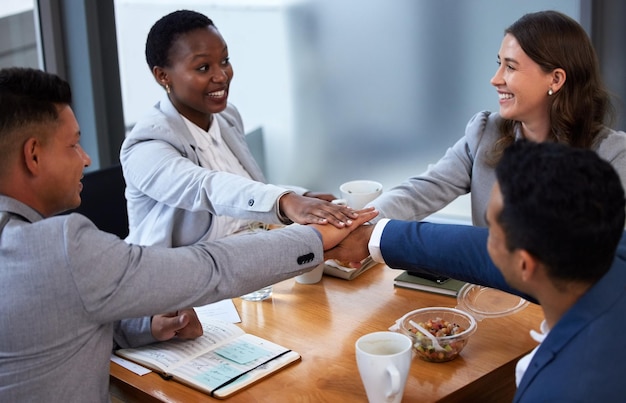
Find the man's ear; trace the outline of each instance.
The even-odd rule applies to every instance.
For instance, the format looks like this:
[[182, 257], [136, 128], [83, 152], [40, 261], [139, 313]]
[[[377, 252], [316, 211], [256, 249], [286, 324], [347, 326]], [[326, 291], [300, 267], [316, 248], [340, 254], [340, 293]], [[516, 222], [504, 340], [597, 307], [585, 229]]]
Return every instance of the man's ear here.
[[526, 282], [530, 281], [535, 274], [538, 267], [538, 263], [537, 259], [526, 250], [519, 250], [519, 256], [520, 260], [519, 267], [520, 272], [519, 274], [522, 281]]
[[41, 143], [36, 137], [31, 137], [24, 142], [23, 151], [24, 157], [25, 167], [31, 174], [36, 175], [39, 173], [41, 166]]

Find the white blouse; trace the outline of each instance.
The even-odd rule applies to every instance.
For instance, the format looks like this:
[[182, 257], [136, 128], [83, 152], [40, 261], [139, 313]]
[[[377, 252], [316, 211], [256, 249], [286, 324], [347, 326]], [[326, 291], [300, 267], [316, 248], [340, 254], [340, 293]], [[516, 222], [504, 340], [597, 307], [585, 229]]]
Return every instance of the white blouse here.
[[[198, 148], [198, 157], [201, 166], [211, 170], [227, 172], [251, 179], [251, 177], [228, 146], [223, 140], [219, 126], [216, 119], [212, 119], [208, 132], [203, 130], [182, 115], [181, 116], [187, 127], [196, 141]], [[211, 240], [222, 238], [248, 228], [251, 222], [247, 220], [225, 216], [214, 216], [208, 236], [206, 239]]]

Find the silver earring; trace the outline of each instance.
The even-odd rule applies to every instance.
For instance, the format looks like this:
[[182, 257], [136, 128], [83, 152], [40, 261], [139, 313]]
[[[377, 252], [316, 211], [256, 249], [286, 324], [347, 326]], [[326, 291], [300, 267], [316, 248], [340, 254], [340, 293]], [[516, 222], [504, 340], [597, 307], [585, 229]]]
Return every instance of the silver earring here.
[[165, 89], [168, 95], [169, 93], [170, 95], [171, 91], [169, 84], [165, 84]]
[[549, 96], [553, 95], [553, 90], [551, 88], [548, 90], [548, 94]]

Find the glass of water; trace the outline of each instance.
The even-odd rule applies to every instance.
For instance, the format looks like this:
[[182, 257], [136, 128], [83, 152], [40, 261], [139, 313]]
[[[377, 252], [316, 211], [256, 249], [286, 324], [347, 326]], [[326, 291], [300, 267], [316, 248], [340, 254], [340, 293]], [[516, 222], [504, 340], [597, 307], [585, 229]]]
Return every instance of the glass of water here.
[[270, 285], [265, 287], [248, 294], [241, 296], [241, 299], [249, 301], [262, 301], [271, 297], [272, 295], [272, 286]]

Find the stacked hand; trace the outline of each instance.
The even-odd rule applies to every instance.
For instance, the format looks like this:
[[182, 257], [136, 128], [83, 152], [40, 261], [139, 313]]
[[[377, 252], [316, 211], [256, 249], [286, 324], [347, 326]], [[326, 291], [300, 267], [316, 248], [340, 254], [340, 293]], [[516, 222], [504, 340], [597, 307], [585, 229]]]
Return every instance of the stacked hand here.
[[374, 225], [365, 224], [354, 228], [348, 235], [347, 237], [331, 249], [325, 251], [325, 259], [334, 259], [356, 268], [360, 267], [361, 260], [365, 259], [369, 254], [368, 246], [369, 240], [374, 228]]
[[[378, 215], [378, 212], [372, 206], [361, 210], [355, 211], [356, 215], [350, 226], [340, 228], [329, 225], [317, 224], [310, 224], [314, 227], [321, 233], [323, 241], [324, 250], [326, 251], [325, 256], [349, 256], [351, 259], [361, 254], [362, 250], [352, 253], [346, 250], [350, 244], [344, 244], [352, 233], [358, 231], [363, 231], [364, 228], [373, 227], [370, 225], [363, 225]], [[365, 243], [365, 250], [367, 250], [368, 237]], [[367, 252], [363, 258], [367, 256]], [[328, 255], [326, 253], [332, 253]]]

